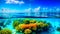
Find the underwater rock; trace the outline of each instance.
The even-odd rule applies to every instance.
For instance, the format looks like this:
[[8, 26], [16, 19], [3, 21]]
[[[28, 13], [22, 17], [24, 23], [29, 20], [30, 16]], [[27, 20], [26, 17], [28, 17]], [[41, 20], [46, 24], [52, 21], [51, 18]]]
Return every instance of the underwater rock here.
[[6, 22], [4, 20], [0, 20], [0, 26], [4, 26], [4, 22]]
[[0, 23], [0, 26], [4, 26], [4, 23]]
[[2, 30], [1, 26], [0, 25], [0, 30]]
[[60, 33], [60, 27], [57, 27], [57, 31], [59, 31]]
[[0, 25], [2, 29], [3, 26], [3, 28], [7, 25], [4, 25], [4, 21], [0, 21]]

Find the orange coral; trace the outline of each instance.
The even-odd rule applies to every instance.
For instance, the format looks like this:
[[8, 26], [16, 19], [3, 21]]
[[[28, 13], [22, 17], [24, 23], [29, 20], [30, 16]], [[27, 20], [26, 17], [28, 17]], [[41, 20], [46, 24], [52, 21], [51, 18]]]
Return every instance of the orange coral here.
[[37, 24], [36, 23], [32, 24], [31, 22], [30, 27], [37, 27]]
[[30, 29], [32, 27], [36, 28], [37, 26], [37, 24], [31, 24], [33, 23], [29, 24], [22, 24], [20, 27], [23, 29]]

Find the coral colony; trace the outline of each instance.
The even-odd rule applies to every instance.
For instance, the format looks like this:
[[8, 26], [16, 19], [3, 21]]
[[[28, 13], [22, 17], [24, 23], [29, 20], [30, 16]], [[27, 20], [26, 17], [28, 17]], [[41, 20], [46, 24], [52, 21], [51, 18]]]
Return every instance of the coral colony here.
[[[33, 19], [29, 20], [30, 19], [25, 19], [21, 22], [20, 20], [22, 19], [18, 20], [19, 19], [15, 20], [14, 20], [12, 24], [14, 30], [15, 28], [16, 32], [15, 34], [19, 33], [28, 34], [35, 34], [33, 33], [37, 34], [45, 31], [46, 32], [48, 32], [51, 25], [51, 24], [45, 21], [40, 20], [42, 21], [37, 21]], [[10, 30], [6, 28], [0, 30], [0, 34], [12, 34], [12, 30]], [[22, 22], [23, 22], [23, 23], [22, 24]]]
[[[16, 31], [21, 32], [22, 31], [24, 34], [33, 34], [34, 31], [37, 34], [38, 32], [48, 31], [50, 26], [50, 23], [45, 23], [44, 21], [28, 20], [26, 19], [26, 20], [23, 20], [23, 23], [22, 24], [19, 24], [19, 22], [16, 21], [16, 22], [14, 22], [14, 26], [15, 26]], [[19, 24], [19, 25], [18, 24]]]

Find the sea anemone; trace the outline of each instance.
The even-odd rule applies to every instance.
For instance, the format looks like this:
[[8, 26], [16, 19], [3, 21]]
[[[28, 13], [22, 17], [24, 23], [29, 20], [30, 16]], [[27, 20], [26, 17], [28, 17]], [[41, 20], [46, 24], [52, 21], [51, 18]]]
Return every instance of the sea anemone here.
[[24, 33], [27, 34], [31, 34], [33, 32], [29, 29], [25, 29]]
[[4, 29], [0, 31], [0, 34], [12, 34], [12, 31], [8, 29]]

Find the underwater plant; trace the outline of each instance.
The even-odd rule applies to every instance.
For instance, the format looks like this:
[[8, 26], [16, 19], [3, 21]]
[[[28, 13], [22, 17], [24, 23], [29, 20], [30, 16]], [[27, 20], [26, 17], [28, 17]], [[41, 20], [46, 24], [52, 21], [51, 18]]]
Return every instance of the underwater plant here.
[[33, 32], [29, 29], [25, 29], [24, 32], [24, 34], [31, 34]]
[[2, 30], [2, 27], [0, 25], [0, 30]]
[[4, 29], [0, 31], [0, 34], [12, 34], [12, 31], [8, 29]]

